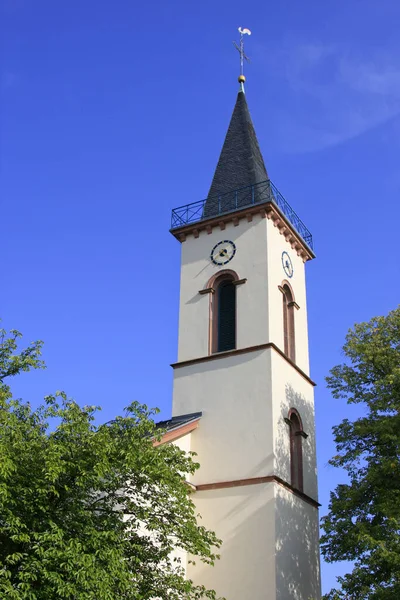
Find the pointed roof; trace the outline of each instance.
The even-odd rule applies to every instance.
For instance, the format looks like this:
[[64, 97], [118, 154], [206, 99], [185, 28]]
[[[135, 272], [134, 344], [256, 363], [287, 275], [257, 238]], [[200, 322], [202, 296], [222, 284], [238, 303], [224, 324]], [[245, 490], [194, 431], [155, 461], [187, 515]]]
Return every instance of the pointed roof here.
[[217, 197], [231, 191], [264, 181], [268, 179], [267, 172], [257, 139], [245, 96], [243, 85], [241, 85], [225, 139], [206, 202], [205, 212], [208, 216], [214, 213], [213, 200], [217, 201]]

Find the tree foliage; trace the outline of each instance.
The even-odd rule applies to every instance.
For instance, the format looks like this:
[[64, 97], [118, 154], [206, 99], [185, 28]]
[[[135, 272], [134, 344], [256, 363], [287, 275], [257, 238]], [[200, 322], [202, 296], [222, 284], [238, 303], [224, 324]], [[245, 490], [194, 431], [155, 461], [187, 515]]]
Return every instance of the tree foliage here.
[[344, 468], [348, 475], [348, 483], [339, 485], [331, 495], [329, 513], [323, 520], [322, 552], [328, 562], [347, 560], [354, 563], [352, 572], [339, 579], [340, 589], [330, 593], [326, 598], [354, 600], [398, 600], [400, 596], [400, 307], [383, 317], [374, 318], [369, 322], [358, 324], [348, 333], [343, 350], [347, 359], [346, 363], [333, 368], [327, 381], [335, 398], [346, 398], [348, 403], [361, 405], [362, 415], [353, 421], [346, 419], [333, 429], [338, 454], [330, 461], [332, 465]]
[[81, 407], [61, 393], [46, 398], [43, 405], [33, 411], [30, 405], [12, 397], [6, 377], [44, 366], [40, 358], [41, 343], [37, 342], [18, 353], [17, 346], [19, 334], [14, 332], [8, 337], [2, 332], [0, 348], [0, 597], [10, 600], [50, 600], [55, 599], [88, 600], [142, 600], [154, 598], [182, 599], [215, 598], [215, 593], [184, 579], [182, 566], [172, 552], [176, 547], [212, 565], [219, 542], [213, 533], [199, 525], [184, 474], [193, 473], [198, 466], [193, 459], [172, 444], [154, 445], [154, 440], [161, 436], [152, 419], [154, 413], [138, 403], [130, 404], [125, 415], [105, 424], [96, 425], [97, 408], [92, 406]]

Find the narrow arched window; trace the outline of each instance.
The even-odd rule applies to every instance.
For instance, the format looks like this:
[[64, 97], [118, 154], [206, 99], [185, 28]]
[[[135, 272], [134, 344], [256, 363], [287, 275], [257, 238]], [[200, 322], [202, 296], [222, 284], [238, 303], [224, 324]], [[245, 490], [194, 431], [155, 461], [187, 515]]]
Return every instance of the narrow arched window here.
[[215, 280], [214, 287], [212, 314], [212, 338], [211, 349], [212, 353], [221, 352], [231, 350], [236, 348], [236, 291], [235, 280], [232, 275], [223, 275]]
[[224, 279], [218, 286], [217, 290], [218, 298], [218, 321], [217, 325], [218, 329], [217, 335], [218, 339], [218, 352], [234, 349], [236, 345], [236, 289], [232, 280]]
[[302, 440], [308, 436], [303, 432], [302, 422], [299, 413], [294, 409], [289, 410], [289, 416], [287, 420], [290, 430], [290, 459], [291, 481], [291, 485], [298, 490], [303, 491], [303, 455]]
[[296, 358], [295, 349], [295, 324], [294, 313], [295, 303], [292, 291], [289, 285], [286, 282], [281, 288], [283, 299], [283, 322], [284, 344], [284, 351], [288, 358], [295, 362]]

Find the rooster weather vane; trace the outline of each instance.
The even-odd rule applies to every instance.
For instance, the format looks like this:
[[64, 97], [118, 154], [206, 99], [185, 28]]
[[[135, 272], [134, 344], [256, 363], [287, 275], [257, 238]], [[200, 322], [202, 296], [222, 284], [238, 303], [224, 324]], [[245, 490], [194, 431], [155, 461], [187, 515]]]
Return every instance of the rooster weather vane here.
[[244, 35], [251, 35], [251, 31], [247, 28], [243, 28], [239, 27], [238, 30], [240, 34], [240, 40], [238, 45], [234, 40], [233, 44], [238, 51], [240, 56], [240, 73], [239, 82], [242, 83], [245, 81], [244, 72], [244, 61], [250, 62], [250, 60], [244, 51]]

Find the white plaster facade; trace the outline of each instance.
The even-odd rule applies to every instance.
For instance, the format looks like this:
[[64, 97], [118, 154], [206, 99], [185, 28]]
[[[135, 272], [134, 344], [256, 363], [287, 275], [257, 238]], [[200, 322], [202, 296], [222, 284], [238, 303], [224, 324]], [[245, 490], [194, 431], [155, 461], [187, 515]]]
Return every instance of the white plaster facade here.
[[[201, 230], [197, 237], [189, 234], [182, 244], [178, 361], [174, 370], [173, 415], [203, 411], [200, 427], [179, 441], [180, 446], [196, 452], [201, 466], [191, 482], [197, 486], [216, 484], [216, 489], [197, 490], [194, 500], [204, 524], [222, 539], [221, 558], [214, 567], [186, 565], [188, 577], [215, 590], [228, 600], [320, 600], [317, 491], [313, 390], [309, 369], [305, 276], [304, 263], [270, 219], [254, 214], [252, 220], [241, 218], [237, 224], [228, 223], [223, 231], [216, 225], [210, 233]], [[211, 360], [198, 360], [209, 356], [210, 294], [200, 294], [214, 274], [225, 268], [233, 269], [246, 282], [237, 286], [237, 352], [220, 353]], [[282, 293], [279, 288], [286, 278], [282, 265], [282, 251], [289, 253], [295, 270], [290, 281], [298, 308], [295, 312], [296, 368], [284, 356]], [[285, 421], [290, 408], [297, 408], [307, 437], [303, 442], [304, 494], [296, 493], [290, 488], [290, 446], [289, 427]], [[210, 250], [220, 240], [233, 240], [237, 249], [234, 259], [224, 267], [216, 267], [210, 260]], [[254, 481], [269, 476], [271, 481]]]

